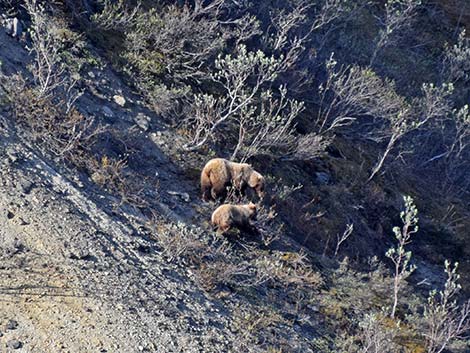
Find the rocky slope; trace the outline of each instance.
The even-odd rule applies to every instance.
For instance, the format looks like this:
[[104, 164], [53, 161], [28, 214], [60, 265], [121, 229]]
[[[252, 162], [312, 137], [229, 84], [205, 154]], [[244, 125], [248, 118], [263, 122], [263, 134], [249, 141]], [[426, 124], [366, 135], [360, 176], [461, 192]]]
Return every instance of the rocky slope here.
[[[173, 268], [164, 262], [152, 243], [146, 240], [127, 225], [108, 215], [86, 196], [86, 192], [62, 176], [16, 138], [3, 117], [1, 123], [1, 174], [0, 179], [1, 241], [2, 245], [0, 279], [2, 338], [2, 350], [14, 340], [20, 341], [22, 352], [73, 352], [206, 351], [221, 352], [231, 338], [223, 328], [230, 324], [222, 304], [209, 298], [195, 286], [182, 270]], [[6, 326], [9, 320], [17, 321], [17, 327], [9, 330]]]
[[[214, 151], [190, 154], [181, 152], [184, 132], [148, 108], [139, 95], [92, 44], [86, 43], [93, 64], [84, 63], [79, 87], [84, 93], [77, 101], [78, 110], [109, 129], [93, 147], [97, 156], [126, 160], [125, 177], [144, 204], [132, 205], [125, 190], [120, 194], [101, 181], [99, 174], [88, 174], [64, 161], [33, 142], [9, 109], [0, 104], [0, 174], [0, 352], [322, 352], [328, 352], [339, 332], [361, 318], [366, 309], [380, 310], [385, 304], [391, 287], [382, 271], [363, 272], [369, 256], [382, 255], [393, 242], [391, 227], [398, 225], [403, 193], [415, 195], [420, 213], [420, 234], [411, 246], [418, 267], [405, 293], [427, 295], [428, 289], [443, 284], [442, 261], [447, 258], [461, 261], [463, 285], [467, 291], [470, 265], [465, 227], [468, 222], [468, 199], [441, 194], [418, 176], [402, 175], [400, 170], [390, 172], [388, 179], [365, 183], [367, 172], [362, 163], [373, 163], [378, 146], [338, 137], [320, 161], [284, 164], [266, 159], [255, 161], [269, 176], [272, 197], [265, 202], [279, 205], [277, 222], [284, 226], [283, 238], [267, 245], [259, 239], [237, 239], [222, 243], [208, 226], [209, 215], [216, 205], [199, 201], [199, 170]], [[6, 31], [0, 29], [0, 58], [3, 73], [18, 72], [29, 78], [27, 66], [31, 58], [25, 47], [27, 42], [9, 22]], [[335, 242], [348, 222], [354, 223], [354, 234], [342, 246], [339, 257]], [[171, 231], [172, 227], [195, 230], [198, 236], [176, 245], [178, 234]], [[456, 14], [456, 1], [440, 1], [455, 24], [468, 18]], [[359, 265], [352, 270], [338, 260], [349, 255]], [[311, 282], [306, 288], [299, 284], [306, 279]], [[418, 343], [413, 353], [424, 352]], [[302, 182], [301, 189], [289, 189]], [[456, 352], [468, 352], [468, 345]], [[326, 338], [322, 347], [317, 338]], [[191, 234], [180, 232], [183, 239]]]
[[[161, 143], [172, 149], [175, 136], [153, 124], [154, 132], [148, 135], [142, 132], [148, 128], [139, 118], [144, 110], [129, 89], [109, 69], [96, 73], [101, 80], [87, 80], [89, 85], [78, 103], [79, 107], [109, 123], [145, 147], [145, 154], [132, 163], [141, 175], [157, 177], [161, 193], [149, 186], [146, 190], [149, 207], [139, 209], [123, 205], [116, 208], [116, 197], [95, 185], [89, 176], [63, 167], [31, 145], [5, 111], [0, 120], [0, 297], [0, 351], [14, 352], [226, 352], [238, 349], [258, 351], [245, 342], [244, 317], [256, 311], [256, 306], [226, 290], [216, 294], [204, 291], [195, 278], [192, 266], [170, 263], [148, 227], [153, 212], [168, 223], [205, 224], [204, 214], [210, 214], [210, 207], [201, 205], [197, 182], [190, 178], [158, 149]], [[20, 71], [26, 74], [27, 52], [18, 41], [1, 32], [1, 59], [6, 72]], [[272, 328], [273, 334], [283, 338], [293, 349], [304, 352], [309, 350], [308, 338], [313, 332], [303, 336], [295, 325], [279, 324], [277, 328]], [[119, 106], [113, 98], [117, 93], [127, 98], [126, 108]], [[105, 147], [112, 154], [113, 145]], [[195, 212], [202, 207], [202, 216]]]
[[[169, 266], [155, 249], [155, 242], [140, 234], [122, 217], [113, 216], [102, 210], [107, 201], [103, 195], [95, 195], [101, 204], [93, 201], [88, 187], [78, 180], [71, 180], [58, 171], [34, 149], [19, 138], [11, 121], [2, 116], [0, 122], [0, 224], [1, 259], [0, 272], [0, 333], [0, 351], [17, 349], [21, 352], [73, 352], [208, 351], [219, 352], [225, 350], [231, 339], [225, 328], [231, 324], [222, 303], [210, 298], [195, 286], [187, 270]], [[21, 45], [1, 32], [2, 60], [7, 69], [24, 70], [26, 54]], [[166, 175], [172, 169], [168, 168], [160, 174]], [[7, 325], [11, 319], [17, 324]]]

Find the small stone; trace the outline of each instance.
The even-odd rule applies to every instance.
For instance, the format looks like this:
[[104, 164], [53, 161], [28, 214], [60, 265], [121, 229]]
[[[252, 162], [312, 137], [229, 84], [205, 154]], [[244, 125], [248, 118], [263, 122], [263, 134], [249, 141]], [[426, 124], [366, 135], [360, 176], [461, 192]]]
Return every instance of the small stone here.
[[18, 160], [18, 156], [17, 152], [11, 149], [8, 149], [6, 152], [8, 159], [10, 162], [14, 163]]
[[331, 179], [331, 177], [328, 173], [322, 172], [316, 172], [315, 175], [315, 182], [320, 185], [325, 185], [329, 183]]
[[114, 116], [114, 114], [112, 110], [107, 106], [103, 106], [102, 110], [105, 116], [109, 118], [113, 118]]
[[90, 256], [90, 252], [86, 249], [72, 248], [69, 253], [69, 257], [70, 259], [79, 260], [87, 260]]
[[167, 193], [171, 195], [178, 196], [184, 200], [186, 202], [190, 202], [190, 197], [188, 193], [182, 192], [171, 191], [167, 191]]
[[16, 216], [15, 213], [11, 212], [13, 211], [8, 210], [7, 209], [6, 214], [7, 219], [11, 220], [12, 219]]
[[15, 339], [13, 339], [7, 342], [7, 347], [14, 349], [18, 349], [22, 347], [22, 343], [19, 341]]
[[113, 98], [116, 104], [117, 104], [122, 107], [124, 107], [126, 103], [126, 101], [124, 97], [120, 95], [114, 95]]
[[16, 253], [14, 254], [21, 252], [25, 250], [25, 247], [23, 243], [17, 238], [15, 238], [12, 243], [13, 253]]
[[142, 130], [146, 131], [149, 129], [150, 125], [150, 121], [151, 121], [150, 117], [147, 116], [141, 113], [137, 113], [139, 114], [134, 118], [134, 121]]
[[28, 180], [22, 179], [19, 183], [20, 187], [22, 192], [26, 194], [29, 194], [34, 186], [34, 183]]
[[320, 311], [320, 307], [317, 305], [316, 305], [309, 306], [310, 309], [315, 312], [319, 312]]
[[97, 76], [91, 71], [90, 71], [86, 74], [91, 78], [93, 79]]
[[13, 330], [17, 328], [18, 326], [18, 322], [15, 320], [9, 320], [6, 325], [6, 329], [9, 330]]

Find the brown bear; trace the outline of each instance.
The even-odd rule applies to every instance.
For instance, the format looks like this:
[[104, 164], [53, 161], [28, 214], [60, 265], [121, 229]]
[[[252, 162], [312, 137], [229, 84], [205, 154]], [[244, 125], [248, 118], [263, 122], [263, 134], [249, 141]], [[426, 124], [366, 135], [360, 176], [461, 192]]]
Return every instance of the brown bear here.
[[217, 227], [217, 233], [223, 234], [234, 227], [251, 233], [256, 233], [255, 227], [251, 225], [250, 220], [256, 220], [257, 207], [253, 202], [248, 204], [242, 205], [237, 205], [225, 204], [218, 207], [213, 213], [211, 218], [211, 222], [214, 227]]
[[211, 197], [214, 201], [219, 198], [225, 198], [227, 193], [227, 187], [232, 186], [234, 187], [243, 194], [246, 190], [247, 187], [254, 189], [260, 198], [264, 197], [265, 179], [261, 174], [254, 170], [250, 164], [233, 162], [220, 158], [216, 158], [209, 161], [202, 170], [201, 177], [201, 183], [202, 197], [204, 201], [208, 201]]

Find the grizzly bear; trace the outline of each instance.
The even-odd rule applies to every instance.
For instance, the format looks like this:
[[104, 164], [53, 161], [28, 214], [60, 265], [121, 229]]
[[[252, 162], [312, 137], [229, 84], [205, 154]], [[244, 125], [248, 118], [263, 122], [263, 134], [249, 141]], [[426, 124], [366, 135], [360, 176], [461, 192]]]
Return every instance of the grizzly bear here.
[[211, 222], [214, 227], [217, 227], [217, 233], [223, 234], [234, 227], [251, 233], [257, 233], [255, 227], [251, 225], [250, 220], [255, 220], [257, 213], [257, 207], [253, 202], [248, 204], [242, 205], [237, 205], [225, 204], [218, 207], [213, 213], [211, 218]]
[[202, 199], [207, 202], [211, 197], [214, 201], [219, 198], [225, 199], [227, 192], [227, 187], [232, 186], [236, 188], [240, 192], [244, 194], [247, 187], [253, 188], [261, 199], [264, 195], [265, 179], [261, 174], [254, 170], [250, 164], [233, 162], [220, 158], [216, 158], [209, 161], [202, 170], [201, 177], [201, 183]]

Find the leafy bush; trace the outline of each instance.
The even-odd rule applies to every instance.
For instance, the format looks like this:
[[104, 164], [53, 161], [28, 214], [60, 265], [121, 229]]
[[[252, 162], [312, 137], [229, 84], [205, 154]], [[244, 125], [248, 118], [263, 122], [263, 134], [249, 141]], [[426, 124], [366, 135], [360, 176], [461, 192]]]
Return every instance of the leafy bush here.
[[[155, 5], [147, 9], [140, 7], [133, 8], [122, 1], [114, 3], [105, 0], [102, 12], [94, 14], [94, 23], [101, 29], [117, 31], [123, 37], [123, 45], [122, 52], [118, 58], [113, 52], [114, 60], [118, 61], [122, 69], [127, 72], [132, 82], [145, 97], [149, 103], [157, 112], [168, 115], [171, 109], [165, 97], [172, 100], [174, 106], [188, 94], [191, 85], [198, 84], [206, 81], [206, 77], [217, 55], [225, 46], [227, 40], [236, 34], [243, 36], [240, 29], [244, 21], [222, 21], [223, 14], [227, 11], [227, 6], [224, 1], [220, 0], [208, 3], [198, 0], [192, 5], [186, 3], [182, 6], [174, 5]], [[227, 24], [232, 22], [233, 26]]]
[[[300, 140], [296, 137], [294, 121], [303, 109], [303, 103], [287, 98], [287, 90], [283, 85], [276, 89], [270, 88], [279, 74], [285, 70], [284, 58], [267, 57], [262, 51], [251, 52], [243, 45], [239, 45], [235, 56], [229, 55], [219, 58], [216, 62], [216, 72], [211, 77], [214, 83], [218, 84], [224, 91], [223, 95], [212, 95], [206, 94], [196, 95], [193, 111], [187, 123], [192, 133], [191, 141], [186, 145], [186, 150], [194, 150], [203, 146], [211, 140], [220, 141], [221, 137], [220, 131], [224, 129], [224, 142], [236, 141], [232, 150], [231, 159], [239, 159], [243, 161], [257, 155], [272, 155], [276, 153], [287, 158], [301, 158], [310, 159], [316, 157], [325, 147], [326, 141], [313, 134], [303, 136]], [[274, 98], [276, 94], [280, 98]]]
[[460, 81], [463, 83], [468, 82], [470, 73], [470, 43], [468, 38], [465, 29], [460, 32], [457, 42], [453, 45], [446, 44], [442, 65], [441, 74], [443, 82], [450, 82], [456, 84]]

